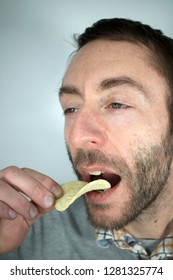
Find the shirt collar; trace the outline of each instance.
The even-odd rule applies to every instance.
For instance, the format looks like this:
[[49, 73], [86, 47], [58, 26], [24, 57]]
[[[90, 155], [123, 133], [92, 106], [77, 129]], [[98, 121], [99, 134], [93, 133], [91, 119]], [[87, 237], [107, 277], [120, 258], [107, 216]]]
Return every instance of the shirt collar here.
[[137, 256], [138, 259], [151, 259], [155, 260], [164, 259], [173, 259], [173, 232], [172, 232], [167, 236], [161, 240], [159, 244], [158, 244], [150, 255], [147, 252], [141, 242], [137, 240], [130, 235], [125, 229], [117, 230], [108, 230], [108, 231], [101, 229], [102, 230], [96, 229], [96, 241], [98, 245], [98, 246], [102, 247], [107, 248], [109, 247], [111, 243], [113, 243], [118, 247], [121, 249], [130, 251]]

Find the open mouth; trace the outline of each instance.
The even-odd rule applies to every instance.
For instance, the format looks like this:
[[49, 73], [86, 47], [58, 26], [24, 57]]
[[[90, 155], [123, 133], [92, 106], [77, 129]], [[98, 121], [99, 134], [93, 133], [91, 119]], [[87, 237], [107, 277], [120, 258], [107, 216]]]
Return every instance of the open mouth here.
[[111, 186], [111, 188], [113, 188], [117, 186], [120, 182], [121, 181], [121, 177], [119, 175], [112, 173], [97, 171], [92, 171], [94, 172], [89, 172], [89, 176], [90, 176], [89, 180], [90, 182], [95, 180], [102, 179], [103, 179], [109, 182]]

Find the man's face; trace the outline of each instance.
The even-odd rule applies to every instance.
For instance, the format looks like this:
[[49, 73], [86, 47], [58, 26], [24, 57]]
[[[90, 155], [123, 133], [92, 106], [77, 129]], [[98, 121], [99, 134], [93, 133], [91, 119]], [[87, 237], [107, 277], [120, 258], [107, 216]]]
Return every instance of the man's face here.
[[71, 62], [64, 77], [63, 86], [60, 91], [60, 99], [65, 115], [65, 138], [69, 155], [78, 178], [87, 181], [95, 180], [101, 178], [108, 180], [113, 188], [105, 192], [98, 192], [94, 191], [86, 194], [86, 201], [90, 220], [96, 226], [106, 228], [120, 228], [132, 221], [142, 212], [151, 205], [166, 187], [171, 163], [171, 141], [168, 132], [169, 120], [166, 105], [166, 99], [167, 87], [164, 78], [160, 76], [153, 67], [148, 51], [144, 47], [126, 42], [118, 42], [103, 40], [99, 40], [89, 43], [79, 50]]

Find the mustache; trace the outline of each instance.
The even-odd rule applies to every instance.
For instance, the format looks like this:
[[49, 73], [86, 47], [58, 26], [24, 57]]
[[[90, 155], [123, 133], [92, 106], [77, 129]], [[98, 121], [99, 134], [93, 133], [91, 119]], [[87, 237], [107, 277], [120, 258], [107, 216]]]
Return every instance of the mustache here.
[[109, 164], [110, 165], [114, 164], [113, 159], [106, 155], [102, 152], [98, 150], [87, 151], [82, 149], [78, 149], [76, 153], [73, 158], [72, 158], [69, 148], [68, 150], [68, 154], [71, 162], [72, 162], [74, 167], [77, 168], [81, 165], [85, 164], [85, 166], [96, 164], [105, 165]]
[[128, 173], [129, 175], [130, 170], [126, 162], [122, 159], [114, 156], [115, 157], [111, 157], [111, 155], [106, 155], [102, 152], [98, 150], [88, 150], [78, 149], [76, 152], [76, 153], [72, 159], [71, 153], [67, 145], [67, 150], [69, 158], [72, 164], [74, 171], [77, 173], [78, 168], [82, 165], [88, 166], [96, 164], [95, 165], [105, 166], [114, 170], [119, 174], [124, 175]]
[[76, 168], [82, 164], [85, 163], [86, 166], [89, 165], [99, 164], [104, 165], [110, 163], [112, 164], [112, 160], [106, 156], [101, 152], [97, 150], [91, 151], [85, 151], [81, 149], [79, 149], [74, 159], [73, 164], [74, 162], [74, 167], [76, 167]]

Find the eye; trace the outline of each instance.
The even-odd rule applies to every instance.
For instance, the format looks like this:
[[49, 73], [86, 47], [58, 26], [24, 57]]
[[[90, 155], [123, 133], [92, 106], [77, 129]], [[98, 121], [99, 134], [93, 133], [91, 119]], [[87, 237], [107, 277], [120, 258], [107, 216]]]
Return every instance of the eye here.
[[68, 108], [64, 110], [64, 115], [75, 113], [76, 113], [78, 109], [73, 107], [72, 108]]
[[121, 103], [115, 102], [113, 103], [111, 103], [110, 106], [112, 109], [122, 109], [130, 107], [126, 105]]

